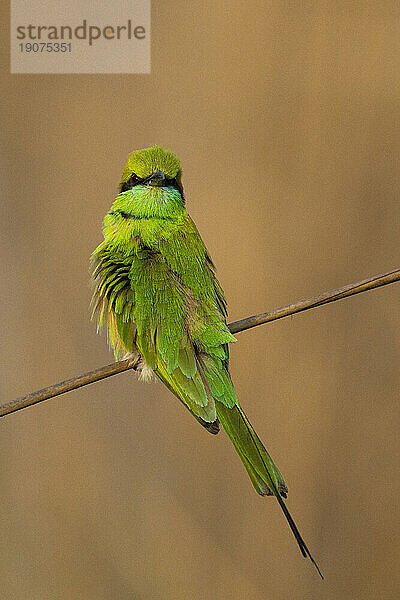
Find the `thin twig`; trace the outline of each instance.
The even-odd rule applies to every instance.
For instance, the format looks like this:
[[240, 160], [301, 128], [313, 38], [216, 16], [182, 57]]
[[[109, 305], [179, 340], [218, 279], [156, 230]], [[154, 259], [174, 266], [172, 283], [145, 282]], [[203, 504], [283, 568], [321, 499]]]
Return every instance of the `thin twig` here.
[[370, 278], [353, 284], [349, 284], [340, 288], [322, 293], [316, 296], [301, 300], [265, 313], [258, 314], [230, 324], [229, 328], [232, 333], [235, 333], [294, 314], [354, 295], [386, 285], [393, 283], [400, 280], [400, 269]]
[[[392, 283], [400, 280], [400, 269], [374, 277], [311, 297], [273, 310], [262, 314], [254, 315], [228, 325], [231, 332], [235, 333], [294, 314], [338, 300]], [[131, 360], [123, 360], [75, 377], [29, 394], [11, 401], [0, 406], [0, 417], [4, 416], [56, 396], [133, 368]]]

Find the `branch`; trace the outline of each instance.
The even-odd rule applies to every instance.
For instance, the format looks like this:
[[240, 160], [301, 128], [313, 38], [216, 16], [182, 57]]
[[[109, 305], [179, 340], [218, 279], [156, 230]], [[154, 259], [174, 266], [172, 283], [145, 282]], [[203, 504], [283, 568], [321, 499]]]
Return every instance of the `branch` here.
[[[294, 314], [332, 302], [339, 300], [367, 291], [396, 282], [400, 280], [400, 269], [387, 273], [369, 278], [353, 284], [349, 284], [340, 288], [328, 291], [320, 294], [273, 310], [268, 312], [246, 318], [228, 325], [231, 332], [235, 333]], [[0, 417], [1, 415], [1, 407], [0, 405]]]
[[[311, 297], [261, 314], [251, 316], [228, 325], [231, 332], [236, 333], [266, 323], [338, 300], [392, 283], [400, 280], [400, 269], [374, 277]], [[132, 360], [123, 360], [112, 364], [101, 367], [95, 370], [48, 387], [11, 401], [0, 406], [0, 417], [4, 416], [56, 396], [133, 368]]]

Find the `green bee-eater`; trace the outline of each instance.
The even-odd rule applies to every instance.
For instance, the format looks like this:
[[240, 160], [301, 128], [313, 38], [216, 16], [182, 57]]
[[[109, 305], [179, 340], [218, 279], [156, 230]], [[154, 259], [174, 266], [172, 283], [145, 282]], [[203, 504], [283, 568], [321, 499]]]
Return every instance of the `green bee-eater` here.
[[218, 434], [220, 423], [231, 440], [257, 492], [261, 495], [272, 495], [277, 498], [303, 555], [308, 556], [318, 569], [284, 502], [288, 491], [284, 479], [263, 445], [240, 406], [232, 382], [229, 369], [228, 343], [236, 341], [226, 325], [226, 303], [223, 291], [215, 276], [212, 260], [185, 206], [180, 163], [174, 154], [157, 146], [131, 153], [124, 169], [120, 183], [120, 192], [105, 217], [103, 226], [104, 240], [92, 254], [93, 279], [95, 283], [94, 309], [98, 314], [99, 327], [106, 324], [109, 341], [117, 359], [130, 353], [143, 379], [154, 373], [210, 433]]

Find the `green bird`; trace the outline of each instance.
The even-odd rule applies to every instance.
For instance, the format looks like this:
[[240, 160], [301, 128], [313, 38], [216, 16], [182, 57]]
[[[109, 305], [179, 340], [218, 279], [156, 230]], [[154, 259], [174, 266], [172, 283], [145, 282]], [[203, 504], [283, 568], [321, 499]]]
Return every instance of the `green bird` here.
[[143, 380], [154, 373], [210, 433], [217, 434], [221, 425], [231, 440], [258, 494], [276, 497], [304, 557], [308, 556], [321, 574], [284, 502], [288, 491], [285, 481], [246, 416], [238, 401], [230, 375], [228, 343], [236, 341], [226, 325], [227, 309], [223, 291], [214, 273], [214, 265], [195, 225], [186, 210], [179, 161], [173, 153], [155, 146], [131, 153], [120, 180], [120, 192], [105, 217], [103, 225], [104, 240], [93, 253], [91, 259], [94, 287], [93, 306], [98, 318], [98, 330], [105, 324], [109, 342], [117, 359], [128, 355]]

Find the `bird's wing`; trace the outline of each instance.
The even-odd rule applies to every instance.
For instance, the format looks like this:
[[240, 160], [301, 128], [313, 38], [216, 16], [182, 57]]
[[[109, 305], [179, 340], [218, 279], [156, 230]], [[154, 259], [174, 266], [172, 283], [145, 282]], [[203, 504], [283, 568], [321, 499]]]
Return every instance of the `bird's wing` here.
[[93, 276], [96, 283], [95, 301], [101, 317], [107, 324], [109, 339], [118, 356], [124, 348], [131, 353], [134, 342], [146, 361], [158, 376], [188, 408], [196, 418], [210, 424], [216, 423], [215, 399], [232, 406], [236, 403], [236, 397], [226, 364], [227, 358], [226, 343], [235, 339], [230, 333], [225, 322], [226, 306], [223, 293], [213, 273], [211, 260], [193, 222], [188, 218], [186, 226], [178, 230], [168, 243], [163, 243], [163, 239], [157, 240], [155, 247], [150, 249], [154, 254], [150, 261], [130, 257], [128, 261], [110, 252], [106, 245], [96, 251]]

